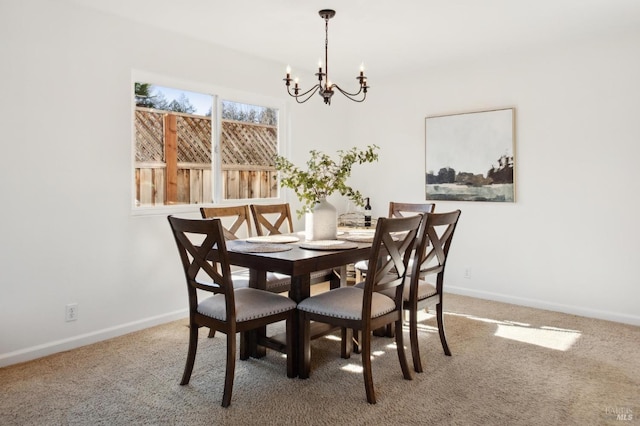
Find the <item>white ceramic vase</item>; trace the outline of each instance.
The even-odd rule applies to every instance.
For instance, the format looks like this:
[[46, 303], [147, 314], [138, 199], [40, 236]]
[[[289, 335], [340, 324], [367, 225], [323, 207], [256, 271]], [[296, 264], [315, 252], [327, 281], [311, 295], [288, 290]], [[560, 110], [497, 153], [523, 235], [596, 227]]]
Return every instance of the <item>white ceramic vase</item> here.
[[322, 240], [335, 240], [337, 236], [337, 211], [335, 207], [324, 198], [317, 202], [311, 212], [306, 213], [305, 220], [305, 237], [307, 241]]

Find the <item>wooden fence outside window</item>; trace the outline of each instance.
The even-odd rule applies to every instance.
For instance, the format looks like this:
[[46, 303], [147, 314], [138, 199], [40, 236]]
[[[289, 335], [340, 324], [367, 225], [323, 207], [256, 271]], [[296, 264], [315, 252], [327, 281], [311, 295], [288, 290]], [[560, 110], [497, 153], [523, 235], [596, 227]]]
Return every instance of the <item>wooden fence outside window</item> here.
[[[187, 114], [136, 107], [135, 120], [136, 156], [135, 160], [136, 202], [139, 206], [212, 203], [213, 185], [211, 149], [211, 118]], [[277, 127], [222, 119], [222, 132], [220, 146], [223, 198], [230, 199], [273, 198], [278, 194], [274, 156], [277, 152]]]

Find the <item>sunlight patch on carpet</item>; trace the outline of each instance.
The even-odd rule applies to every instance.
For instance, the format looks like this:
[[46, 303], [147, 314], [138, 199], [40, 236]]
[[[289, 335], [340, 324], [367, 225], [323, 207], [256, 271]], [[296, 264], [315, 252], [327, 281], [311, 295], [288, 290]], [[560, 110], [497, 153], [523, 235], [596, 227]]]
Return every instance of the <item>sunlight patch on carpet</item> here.
[[577, 330], [566, 329], [557, 327], [545, 326], [537, 327], [527, 323], [505, 320], [497, 320], [478, 317], [471, 315], [452, 313], [446, 313], [447, 315], [463, 317], [476, 321], [497, 325], [495, 336], [512, 340], [524, 343], [532, 344], [554, 350], [567, 351], [576, 343], [581, 336], [581, 332]]
[[581, 333], [571, 330], [553, 329], [550, 327], [539, 327], [541, 328], [506, 325], [499, 325], [494, 335], [498, 337], [501, 337], [525, 343], [533, 344], [547, 348], [557, 350], [566, 351], [571, 348], [576, 341], [580, 338]]
[[[418, 323], [417, 326], [418, 331], [423, 332], [433, 333], [437, 333], [438, 332], [438, 328], [437, 327]], [[405, 328], [408, 329], [408, 326]]]
[[353, 364], [348, 364], [343, 367], [342, 366], [342, 370], [354, 373], [362, 374], [363, 372], [363, 368], [361, 365]]

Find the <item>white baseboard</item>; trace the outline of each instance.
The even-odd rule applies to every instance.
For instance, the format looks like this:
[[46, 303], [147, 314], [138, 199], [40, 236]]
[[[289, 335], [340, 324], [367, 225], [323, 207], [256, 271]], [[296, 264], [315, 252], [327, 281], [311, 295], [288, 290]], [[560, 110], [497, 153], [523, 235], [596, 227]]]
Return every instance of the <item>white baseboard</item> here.
[[66, 351], [140, 330], [187, 317], [189, 312], [185, 309], [116, 326], [72, 337], [35, 346], [4, 354], [0, 354], [0, 367], [6, 366], [28, 361], [56, 353]]
[[[165, 323], [187, 317], [188, 313], [185, 309], [116, 326], [52, 342], [47, 343], [0, 355], [0, 367], [6, 366], [28, 361], [56, 353], [69, 350]], [[524, 298], [460, 287], [448, 286], [446, 291], [455, 294], [523, 306], [611, 321], [640, 326], [640, 316], [622, 314], [615, 312], [597, 310], [570, 305], [565, 305], [541, 300]]]
[[447, 286], [445, 292], [482, 299], [541, 309], [570, 314], [591, 318], [599, 319], [639, 326], [640, 326], [640, 316], [634, 315], [623, 314], [616, 312], [606, 311], [570, 305], [566, 305], [542, 300], [525, 298], [497, 293], [476, 290], [467, 288], [451, 286]]

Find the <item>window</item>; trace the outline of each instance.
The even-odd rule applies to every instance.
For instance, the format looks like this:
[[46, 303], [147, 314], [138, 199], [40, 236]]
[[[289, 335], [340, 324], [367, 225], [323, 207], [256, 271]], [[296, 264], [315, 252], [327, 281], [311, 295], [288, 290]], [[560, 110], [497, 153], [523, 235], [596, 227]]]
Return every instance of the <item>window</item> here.
[[151, 83], [147, 80], [135, 79], [133, 84], [135, 101], [134, 114], [134, 178], [134, 206], [139, 209], [176, 205], [202, 205], [240, 199], [275, 198], [279, 196], [274, 159], [280, 148], [279, 121], [279, 108], [269, 101], [259, 102], [246, 101], [246, 96], [229, 96], [225, 93], [209, 94], [202, 91], [182, 90], [176, 86]]
[[226, 199], [272, 198], [278, 195], [274, 157], [277, 153], [278, 141], [278, 114], [277, 109], [223, 100], [222, 103], [220, 147], [222, 187], [222, 196]]

